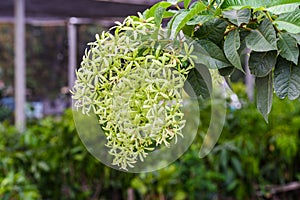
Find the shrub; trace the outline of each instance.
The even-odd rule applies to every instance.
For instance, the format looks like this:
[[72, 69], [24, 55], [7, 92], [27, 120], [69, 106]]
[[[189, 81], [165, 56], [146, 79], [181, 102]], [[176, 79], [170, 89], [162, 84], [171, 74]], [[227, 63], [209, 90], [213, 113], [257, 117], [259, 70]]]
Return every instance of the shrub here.
[[[105, 166], [91, 156], [81, 142], [76, 132], [71, 111], [67, 110], [64, 115], [58, 118], [50, 117], [30, 123], [26, 132], [21, 134], [13, 127], [5, 123], [0, 124], [0, 199], [126, 199], [129, 187], [134, 190], [134, 195], [139, 199], [155, 199], [159, 198], [174, 199], [209, 199], [218, 198], [251, 199], [257, 190], [263, 191], [268, 195], [268, 185], [283, 184], [293, 181], [299, 181], [300, 171], [299, 135], [300, 131], [300, 105], [298, 101], [289, 101], [274, 99], [273, 109], [270, 115], [269, 124], [265, 123], [255, 107], [254, 103], [243, 103], [243, 108], [236, 110], [228, 110], [227, 119], [221, 136], [217, 144], [211, 153], [203, 159], [198, 158], [202, 137], [198, 137], [189, 149], [181, 158], [171, 165], [163, 169], [151, 173], [133, 174], [117, 171]], [[210, 118], [209, 107], [201, 109], [201, 121], [202, 125], [199, 130], [199, 136], [203, 136], [207, 122]], [[246, 102], [242, 98], [240, 102]], [[236, 91], [239, 86], [235, 86]]]

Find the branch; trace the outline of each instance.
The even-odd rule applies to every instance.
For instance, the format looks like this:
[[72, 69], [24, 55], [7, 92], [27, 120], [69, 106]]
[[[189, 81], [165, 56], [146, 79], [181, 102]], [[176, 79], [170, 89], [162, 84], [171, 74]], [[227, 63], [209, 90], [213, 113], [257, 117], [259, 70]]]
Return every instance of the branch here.
[[297, 190], [300, 190], [300, 182], [292, 182], [285, 185], [279, 186], [266, 186], [269, 188], [265, 189], [268, 191], [266, 192], [262, 192], [260, 191], [256, 192], [256, 195], [260, 197], [266, 196], [267, 193], [268, 197], [270, 197], [274, 195], [279, 193], [283, 193]]

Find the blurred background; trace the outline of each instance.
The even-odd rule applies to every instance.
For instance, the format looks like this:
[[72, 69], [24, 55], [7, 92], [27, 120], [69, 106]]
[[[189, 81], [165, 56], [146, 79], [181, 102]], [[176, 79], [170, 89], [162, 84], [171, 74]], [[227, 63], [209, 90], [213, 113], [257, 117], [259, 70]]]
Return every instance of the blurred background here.
[[[226, 123], [220, 139], [214, 149], [207, 157], [200, 159], [198, 155], [205, 133], [209, 125], [210, 113], [210, 106], [205, 104], [200, 108], [201, 124], [197, 138], [187, 152], [176, 162], [165, 168], [151, 173], [133, 174], [122, 172], [106, 167], [89, 154], [82, 144], [74, 126], [73, 117], [70, 108], [70, 97], [69, 90], [74, 80], [74, 71], [80, 64], [87, 43], [94, 40], [95, 34], [107, 30], [114, 25], [114, 21], [122, 21], [125, 17], [142, 11], [154, 4], [158, 0], [54, 0], [50, 1], [34, 0], [0, 0], [0, 199], [127, 199], [131, 200], [136, 199], [201, 199], [300, 199], [300, 100], [290, 101], [275, 98], [268, 125], [256, 109], [253, 97], [252, 82], [241, 73], [233, 74], [233, 89], [238, 95], [238, 101], [235, 96], [228, 99]], [[16, 117], [20, 124], [16, 125]]]

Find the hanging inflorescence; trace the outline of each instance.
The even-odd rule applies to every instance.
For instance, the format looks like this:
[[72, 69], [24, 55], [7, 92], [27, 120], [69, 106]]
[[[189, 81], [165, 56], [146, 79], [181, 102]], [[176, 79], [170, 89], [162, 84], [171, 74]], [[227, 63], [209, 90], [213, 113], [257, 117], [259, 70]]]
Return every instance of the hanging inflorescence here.
[[126, 170], [128, 166], [133, 167], [138, 160], [143, 161], [149, 152], [154, 151], [160, 144], [168, 147], [173, 139], [177, 141], [177, 136], [183, 136], [181, 132], [185, 124], [182, 108], [183, 103], [182, 90], [189, 71], [194, 65], [190, 55], [194, 48], [179, 40], [175, 41], [165, 38], [162, 30], [155, 25], [153, 18], [145, 19], [141, 17], [127, 17], [122, 24], [118, 22], [114, 28], [114, 35], [108, 32], [104, 32], [100, 35], [96, 35], [96, 41], [89, 44], [89, 48], [85, 53], [80, 67], [76, 73], [77, 79], [72, 90], [72, 97], [75, 101], [74, 106], [84, 114], [95, 114], [102, 129], [107, 139], [106, 145], [109, 149], [109, 154], [113, 156], [112, 164]]

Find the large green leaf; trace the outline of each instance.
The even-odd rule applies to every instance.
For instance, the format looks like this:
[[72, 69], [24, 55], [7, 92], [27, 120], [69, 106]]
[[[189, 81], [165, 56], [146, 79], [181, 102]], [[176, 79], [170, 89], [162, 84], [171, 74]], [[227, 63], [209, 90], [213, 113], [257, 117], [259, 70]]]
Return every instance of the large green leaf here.
[[229, 33], [226, 38], [224, 44], [224, 52], [227, 58], [233, 66], [242, 71], [244, 71], [243, 70], [240, 59], [240, 55], [238, 54], [238, 50], [240, 47], [240, 38], [239, 33], [237, 29], [236, 29], [233, 31], [229, 32]]
[[201, 13], [200, 14], [195, 16], [194, 18], [187, 22], [187, 25], [196, 25], [200, 24], [200, 25], [204, 24], [204, 23], [209, 21], [213, 19], [214, 17], [212, 13], [205, 11]]
[[300, 4], [299, 2], [295, 3], [291, 3], [282, 5], [275, 5], [267, 8], [268, 11], [273, 13], [277, 15], [279, 15], [285, 13], [291, 12], [298, 8], [298, 7]]
[[164, 14], [164, 13], [166, 10], [166, 8], [160, 7], [158, 7], [155, 11], [155, 19], [154, 17], [155, 23], [158, 27], [159, 26], [161, 25]]
[[268, 114], [270, 113], [272, 105], [273, 95], [273, 89], [272, 72], [270, 72], [267, 76], [263, 77], [256, 77], [255, 82], [257, 94], [256, 97], [257, 103], [257, 107], [260, 112], [266, 121], [268, 122]]
[[224, 20], [218, 19], [214, 19], [205, 23], [196, 30], [198, 31], [195, 31], [194, 36], [199, 39], [208, 39], [215, 43], [216, 44], [220, 44], [224, 37], [224, 33], [226, 29], [227, 25], [227, 24]]
[[299, 0], [224, 0], [221, 6], [222, 9], [240, 9], [245, 7], [252, 8], [258, 8], [262, 7], [264, 8], [271, 9], [269, 10], [276, 13], [274, 14], [279, 14], [285, 12], [290, 12], [296, 9], [299, 4]]
[[171, 28], [171, 36], [173, 36], [177, 35], [180, 30], [185, 26], [187, 22], [191, 20], [194, 16], [203, 11], [206, 10], [206, 6], [205, 4], [201, 2], [197, 2], [190, 10], [185, 10], [181, 13], [175, 17], [174, 21]]
[[172, 18], [171, 18], [167, 24], [167, 32], [170, 37], [171, 35], [171, 33], [172, 29], [171, 29], [175, 20], [178, 16], [179, 15], [181, 15], [183, 11], [184, 12], [186, 11], [184, 10], [179, 10], [175, 11], [176, 10], [172, 11], [174, 14]]
[[277, 44], [276, 33], [274, 28], [270, 20], [266, 19], [259, 25], [258, 29], [254, 30], [251, 31], [249, 35], [245, 38], [247, 47], [254, 51], [261, 52], [273, 50], [276, 50], [277, 48]]
[[282, 99], [286, 97], [287, 95], [290, 100], [293, 100], [299, 97], [300, 93], [300, 66], [299, 62], [297, 66], [292, 62], [288, 61], [280, 56], [279, 56], [274, 72], [274, 89], [277, 96]]
[[276, 61], [277, 52], [275, 51], [269, 51], [267, 52], [251, 52], [249, 60], [249, 68], [251, 72], [251, 74], [255, 75], [257, 77], [263, 77], [270, 73], [273, 68], [275, 67]]
[[259, 7], [266, 7], [268, 1], [264, 0], [224, 0], [222, 4], [221, 3], [221, 8], [224, 9], [240, 9], [244, 7], [258, 8]]
[[160, 2], [159, 2], [154, 5], [149, 9], [147, 9], [144, 13], [144, 14], [146, 18], [155, 17], [156, 8], [157, 9], [161, 7], [164, 8], [167, 8], [173, 5], [171, 4], [173, 3], [162, 1]]
[[164, 18], [170, 18], [174, 16], [177, 12], [175, 10], [175, 12], [172, 10], [166, 10], [164, 13], [163, 19]]
[[177, 27], [179, 27], [179, 25], [182, 21], [188, 14], [188, 10], [180, 10], [169, 22], [170, 26], [168, 27], [170, 32], [170, 36], [173, 38], [174, 38], [176, 33]]
[[297, 40], [291, 36], [287, 33], [278, 33], [279, 38], [278, 43], [278, 49], [280, 53], [281, 56], [286, 59], [293, 62], [297, 65], [299, 55], [299, 51], [297, 43]]
[[278, 29], [282, 30], [286, 30], [288, 32], [293, 33], [295, 34], [300, 33], [300, 9], [296, 9], [295, 11], [288, 13], [280, 15], [274, 22], [274, 23], [278, 28]]
[[166, 1], [174, 5], [180, 2], [182, 2], [182, 0], [168, 0]]
[[294, 38], [295, 38], [298, 44], [300, 45], [300, 33], [298, 34], [289, 34]]
[[251, 13], [249, 9], [244, 9], [240, 10], [231, 10], [223, 11], [222, 13], [225, 18], [228, 18], [229, 21], [238, 26], [241, 26], [243, 24], [248, 24], [251, 16]]
[[191, 0], [184, 0], [184, 7], [185, 9], [188, 8], [189, 4], [190, 4]]
[[195, 45], [194, 46], [195, 49], [194, 52], [197, 57], [198, 58], [194, 61], [197, 63], [203, 64], [209, 68], [214, 69], [219, 69], [231, 66], [231, 65], [227, 60], [223, 52], [217, 45], [212, 42], [208, 40], [197, 40]]
[[204, 66], [200, 64], [196, 64], [195, 68], [194, 68], [189, 72], [188, 77], [186, 81], [184, 86], [184, 90], [185, 90], [189, 96], [198, 98], [200, 97], [204, 99], [210, 98], [210, 96], [212, 89], [212, 82], [210, 73], [208, 69]]

